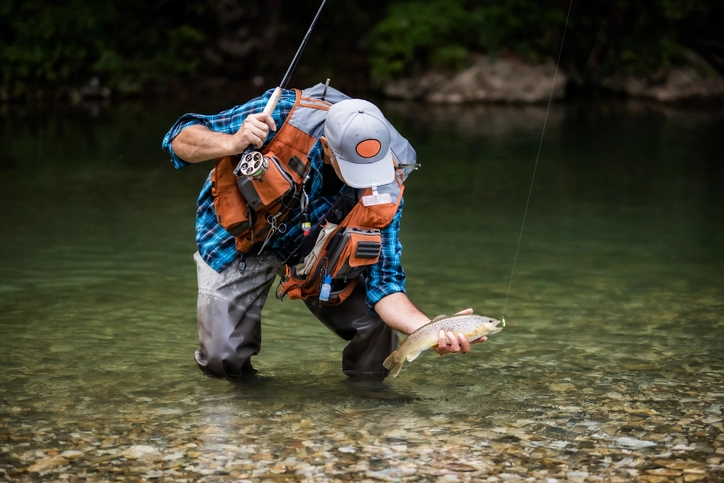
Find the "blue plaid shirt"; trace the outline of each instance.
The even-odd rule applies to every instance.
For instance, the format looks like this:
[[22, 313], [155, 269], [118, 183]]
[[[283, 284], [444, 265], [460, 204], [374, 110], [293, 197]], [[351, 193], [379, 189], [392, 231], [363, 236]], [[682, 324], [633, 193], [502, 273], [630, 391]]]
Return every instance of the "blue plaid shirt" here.
[[[382, 231], [382, 248], [379, 261], [364, 272], [367, 290], [366, 301], [371, 310], [381, 298], [396, 292], [405, 293], [405, 273], [401, 265], [401, 244], [398, 237], [403, 202], [401, 203], [391, 224]], [[236, 250], [234, 238], [217, 222], [213, 201], [210, 177], [207, 177], [199, 196], [196, 220], [196, 240], [200, 255], [211, 267], [220, 272], [230, 265], [239, 254]], [[196, 124], [203, 125], [212, 131], [232, 134], [238, 131], [247, 115], [262, 112], [273, 90], [269, 90], [265, 94], [246, 103], [214, 115], [203, 115], [191, 113], [181, 116], [164, 137], [162, 148], [171, 155], [171, 161], [177, 169], [189, 165], [174, 153], [171, 143], [184, 128]], [[313, 226], [318, 223], [336, 200], [339, 194], [328, 196], [322, 194], [323, 153], [320, 141], [316, 141], [308, 157], [311, 163], [308, 212], [309, 220]], [[267, 245], [268, 249], [284, 261], [301, 242], [304, 236], [301, 227], [301, 210], [297, 205], [284, 220], [285, 232], [277, 231]], [[272, 117], [279, 129], [294, 105], [295, 99], [294, 91], [284, 90]], [[271, 141], [276, 132], [272, 130], [266, 140], [264, 147]]]

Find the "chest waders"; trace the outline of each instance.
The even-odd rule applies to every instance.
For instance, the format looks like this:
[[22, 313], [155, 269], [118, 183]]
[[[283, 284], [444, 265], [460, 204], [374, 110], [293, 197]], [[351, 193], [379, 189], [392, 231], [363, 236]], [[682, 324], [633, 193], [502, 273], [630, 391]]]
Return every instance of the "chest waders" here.
[[[200, 347], [194, 355], [200, 369], [208, 375], [218, 377], [236, 377], [255, 372], [249, 359], [259, 352], [261, 343], [261, 310], [275, 273], [274, 268], [279, 261], [271, 254], [252, 254], [253, 262], [248, 273], [230, 266], [218, 273], [206, 264], [197, 252], [195, 257], [199, 282], [199, 295], [197, 310]], [[318, 113], [309, 113], [313, 129], [301, 129], [288, 135], [291, 142], [301, 141], [292, 145], [302, 149], [300, 153], [288, 152], [285, 146], [270, 147], [289, 123], [292, 113], [264, 152], [277, 154], [265, 161], [264, 157], [253, 156], [254, 165], [243, 175], [250, 175], [250, 187], [234, 173], [234, 166], [240, 169], [238, 156], [218, 159], [212, 175], [212, 191], [218, 221], [236, 240], [236, 250], [245, 253], [263, 236], [270, 237], [278, 223], [287, 215], [296, 193], [302, 194], [304, 179], [309, 169], [308, 152], [320, 135], [327, 109], [317, 106]], [[353, 290], [345, 304], [332, 306], [313, 299], [305, 300], [305, 304], [324, 324], [349, 343], [343, 351], [343, 372], [352, 377], [385, 378], [388, 372], [381, 363], [398, 345], [398, 334], [365, 307], [365, 287], [361, 284]], [[264, 111], [270, 115], [293, 70], [324, 5], [323, 1], [280, 86], [274, 92]], [[292, 177], [292, 191], [288, 191], [284, 181], [274, 188], [259, 187], [271, 165], [273, 179]], [[238, 287], [250, 285], [251, 289], [239, 291]], [[253, 193], [257, 193], [259, 202], [252, 204], [249, 199], [257, 200]], [[297, 90], [296, 110], [301, 99]], [[295, 155], [301, 163], [292, 161]]]
[[[207, 265], [199, 255], [195, 255], [199, 288], [197, 315], [199, 346], [195, 354], [195, 360], [201, 370], [208, 375], [218, 377], [239, 377], [254, 372], [250, 359], [261, 350], [261, 312], [270, 288], [280, 268], [286, 263], [287, 269], [283, 290], [292, 298], [301, 298], [309, 309], [323, 324], [348, 343], [343, 351], [342, 370], [347, 376], [382, 379], [389, 373], [381, 364], [398, 345], [398, 334], [365, 306], [366, 288], [358, 273], [379, 259], [381, 242], [380, 231], [391, 223], [402, 199], [402, 174], [398, 172], [398, 180], [377, 189], [393, 202], [367, 206], [362, 198], [373, 190], [358, 190], [347, 187], [327, 214], [308, 234], [289, 259], [283, 262], [270, 253], [253, 250], [246, 256], [246, 268], [242, 271], [232, 264], [219, 273]], [[280, 219], [288, 214], [289, 203], [280, 201], [254, 210], [252, 203], [247, 201], [238, 186], [232, 168], [233, 161], [228, 163], [227, 179], [217, 173], [215, 178], [226, 182], [227, 190], [234, 194], [238, 193], [236, 210], [251, 211], [258, 223], [249, 223], [237, 237], [237, 249], [242, 241], [250, 250], [250, 237], [259, 239], [267, 228], [257, 220], [266, 212]], [[335, 275], [334, 290], [329, 303], [322, 303], [318, 297], [322, 274]], [[277, 148], [270, 143], [266, 156], [273, 152], [279, 162], [274, 161], [274, 168], [286, 169], [279, 154], [300, 156], [298, 148], [295, 153]], [[292, 188], [292, 192], [302, 192], [302, 182]], [[253, 182], [262, 183], [269, 178], [265, 175]], [[222, 211], [220, 216], [223, 221], [229, 213]], [[292, 115], [301, 112], [298, 106]], [[328, 236], [321, 236], [326, 228]], [[302, 276], [304, 265], [308, 269]]]

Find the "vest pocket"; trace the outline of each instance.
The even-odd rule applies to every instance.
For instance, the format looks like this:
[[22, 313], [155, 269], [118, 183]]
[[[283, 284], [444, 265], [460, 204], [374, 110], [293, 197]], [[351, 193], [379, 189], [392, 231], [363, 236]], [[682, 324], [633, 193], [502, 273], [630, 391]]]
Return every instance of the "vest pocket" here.
[[379, 229], [363, 229], [350, 227], [345, 229], [337, 246], [333, 251], [329, 259], [330, 272], [334, 279], [350, 279], [360, 274], [365, 267], [375, 264], [379, 260], [381, 249], [381, 234]]
[[328, 272], [332, 277], [332, 289], [328, 303], [334, 305], [341, 303], [351, 294], [359, 280], [359, 276], [364, 269], [378, 261], [381, 249], [381, 234], [379, 229], [341, 228], [337, 231], [337, 225], [329, 223], [326, 228], [328, 232], [320, 232], [317, 243], [319, 249], [309, 254], [312, 258], [295, 266], [287, 267], [287, 274], [282, 280], [277, 291], [277, 297], [281, 299], [286, 295], [291, 299], [306, 299], [311, 296], [318, 296], [323, 278]]
[[214, 206], [218, 223], [232, 236], [237, 236], [250, 229], [253, 223], [247, 204], [236, 185], [234, 176], [223, 176], [226, 171], [230, 173], [233, 169], [234, 158], [228, 156], [217, 160], [215, 169], [211, 172], [212, 193], [214, 200]]
[[267, 171], [257, 179], [253, 179], [246, 176], [238, 177], [238, 189], [253, 210], [258, 211], [276, 203], [294, 190], [294, 183], [291, 177], [284, 169], [278, 159], [273, 156], [264, 156], [268, 163]]

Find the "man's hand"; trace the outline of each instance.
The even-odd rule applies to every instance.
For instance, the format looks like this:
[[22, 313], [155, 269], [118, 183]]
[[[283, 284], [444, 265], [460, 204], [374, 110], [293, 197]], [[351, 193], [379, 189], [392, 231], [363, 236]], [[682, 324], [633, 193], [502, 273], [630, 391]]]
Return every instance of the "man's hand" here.
[[225, 156], [241, 154], [249, 146], [261, 147], [266, 139], [270, 129], [276, 131], [276, 124], [270, 115], [262, 113], [248, 115], [237, 132], [232, 134], [211, 131], [205, 126], [198, 124], [189, 126], [182, 130], [172, 142], [172, 148], [178, 157], [189, 163], [197, 163]]
[[[375, 305], [374, 309], [387, 325], [400, 332], [408, 335], [431, 321], [429, 317], [415, 307], [405, 294], [397, 292], [383, 298]], [[461, 352], [469, 352], [471, 344], [463, 334], [456, 335], [450, 331], [446, 332], [440, 331], [438, 346], [434, 349], [437, 353], [442, 354]], [[457, 313], [456, 315], [467, 315], [473, 313], [473, 309], [469, 308]], [[484, 336], [472, 343], [480, 343], [488, 339]]]
[[[470, 351], [470, 346], [471, 344], [463, 334], [458, 334], [456, 335], [451, 331], [446, 332], [440, 329], [438, 346], [434, 350], [440, 355], [460, 352], [465, 353]], [[472, 307], [456, 313], [456, 315], [468, 315], [473, 313]], [[473, 343], [481, 343], [486, 341], [488, 337], [484, 336], [472, 342]]]
[[273, 119], [269, 114], [262, 113], [251, 114], [246, 117], [241, 127], [234, 135], [234, 137], [240, 152], [244, 151], [248, 146], [254, 146], [258, 148], [262, 146], [268, 135], [270, 130], [276, 131], [276, 125]]

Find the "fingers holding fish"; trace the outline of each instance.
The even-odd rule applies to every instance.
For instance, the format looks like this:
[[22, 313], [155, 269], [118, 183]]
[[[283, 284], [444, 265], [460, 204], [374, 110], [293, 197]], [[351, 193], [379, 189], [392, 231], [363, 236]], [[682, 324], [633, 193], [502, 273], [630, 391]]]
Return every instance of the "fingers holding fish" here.
[[403, 340], [398, 349], [390, 354], [383, 363], [384, 367], [388, 369], [391, 376], [396, 377], [405, 361], [412, 362], [425, 350], [433, 349], [439, 354], [444, 354], [469, 351], [472, 343], [477, 343], [487, 341], [487, 336], [501, 331], [500, 320], [489, 317], [465, 313], [451, 316], [441, 315], [416, 330]]
[[470, 349], [470, 343], [465, 335], [461, 333], [455, 334], [451, 331], [445, 332], [442, 328], [438, 334], [438, 344], [435, 350], [441, 355], [449, 353], [455, 353], [460, 352], [467, 353]]
[[465, 353], [470, 351], [470, 344], [467, 338], [464, 334], [457, 334], [457, 339], [452, 332], [448, 332], [448, 337], [451, 341], [459, 343], [454, 344], [450, 344], [453, 346], [453, 350], [457, 345], [459, 347], [459, 351]]

